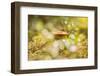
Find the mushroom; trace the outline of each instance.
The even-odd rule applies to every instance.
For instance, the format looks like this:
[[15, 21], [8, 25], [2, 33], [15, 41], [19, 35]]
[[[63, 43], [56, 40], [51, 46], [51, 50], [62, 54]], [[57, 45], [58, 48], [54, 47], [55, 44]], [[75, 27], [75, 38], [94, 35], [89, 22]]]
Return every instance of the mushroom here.
[[68, 34], [68, 32], [62, 31], [56, 31], [58, 32], [53, 32], [54, 35], [63, 36], [69, 35]]

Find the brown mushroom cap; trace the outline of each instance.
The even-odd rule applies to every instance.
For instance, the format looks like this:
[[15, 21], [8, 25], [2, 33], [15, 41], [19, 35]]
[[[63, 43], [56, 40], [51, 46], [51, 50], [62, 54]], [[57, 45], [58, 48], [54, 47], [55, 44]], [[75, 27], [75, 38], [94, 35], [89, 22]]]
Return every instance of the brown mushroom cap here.
[[62, 31], [56, 31], [58, 32], [53, 32], [54, 35], [60, 36], [64, 36], [68, 35], [68, 32]]

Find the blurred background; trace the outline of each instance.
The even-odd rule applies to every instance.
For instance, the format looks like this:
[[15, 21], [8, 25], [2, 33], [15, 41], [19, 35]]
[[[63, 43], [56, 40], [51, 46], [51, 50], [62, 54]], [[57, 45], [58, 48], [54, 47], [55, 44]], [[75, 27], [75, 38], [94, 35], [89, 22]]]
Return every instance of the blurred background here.
[[46, 16], [38, 15], [29, 15], [28, 18], [28, 59], [31, 60], [45, 60], [62, 59], [72, 59], [87, 58], [88, 56], [88, 17], [68, 16], [48, 16], [44, 15]]

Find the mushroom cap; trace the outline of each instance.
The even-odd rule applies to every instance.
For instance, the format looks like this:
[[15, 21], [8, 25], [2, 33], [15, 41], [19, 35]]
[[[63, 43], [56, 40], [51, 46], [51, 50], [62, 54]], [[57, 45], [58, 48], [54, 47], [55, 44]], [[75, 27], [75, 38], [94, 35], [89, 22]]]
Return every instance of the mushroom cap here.
[[60, 36], [64, 36], [68, 35], [68, 32], [62, 31], [56, 31], [58, 32], [53, 32], [54, 35]]

